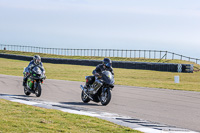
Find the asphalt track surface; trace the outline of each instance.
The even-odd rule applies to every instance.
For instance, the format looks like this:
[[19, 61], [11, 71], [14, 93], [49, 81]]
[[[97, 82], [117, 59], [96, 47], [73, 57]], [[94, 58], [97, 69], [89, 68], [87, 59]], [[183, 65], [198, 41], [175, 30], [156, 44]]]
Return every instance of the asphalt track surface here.
[[[90, 108], [123, 115], [132, 117], [137, 119], [141, 119], [164, 124], [169, 125], [175, 126], [179, 128], [183, 128], [195, 131], [200, 132], [200, 92], [183, 91], [163, 89], [153, 88], [137, 87], [116, 85], [112, 92], [112, 98], [110, 103], [106, 106], [102, 106], [100, 103], [90, 102], [88, 104], [84, 104], [81, 100], [80, 96], [81, 94], [80, 84], [85, 84], [82, 82], [68, 81], [47, 79], [42, 86], [42, 94], [39, 98], [32, 94], [29, 96], [32, 98], [46, 101], [51, 102], [56, 102], [64, 104], [67, 104], [79, 107]], [[0, 75], [0, 94], [6, 94], [24, 96], [22, 84], [22, 77], [14, 76]]]

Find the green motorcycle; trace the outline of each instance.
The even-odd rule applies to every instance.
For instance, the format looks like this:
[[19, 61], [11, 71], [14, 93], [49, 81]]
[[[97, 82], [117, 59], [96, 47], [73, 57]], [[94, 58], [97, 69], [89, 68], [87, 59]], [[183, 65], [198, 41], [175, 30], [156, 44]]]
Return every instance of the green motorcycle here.
[[[41, 95], [42, 90], [41, 85], [41, 83], [42, 85], [45, 78], [46, 80], [46, 76], [45, 75], [38, 66], [35, 66], [30, 73], [30, 75], [27, 80], [26, 86], [24, 86], [24, 92], [26, 95], [30, 95], [32, 93], [36, 95], [38, 97], [42, 96]], [[25, 77], [26, 73], [26, 72], [23, 72]]]

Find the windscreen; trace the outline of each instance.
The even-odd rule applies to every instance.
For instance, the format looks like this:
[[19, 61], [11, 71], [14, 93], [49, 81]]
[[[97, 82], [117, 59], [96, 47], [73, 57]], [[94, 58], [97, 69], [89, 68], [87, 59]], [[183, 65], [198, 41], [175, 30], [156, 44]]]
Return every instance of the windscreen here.
[[39, 75], [43, 74], [42, 73], [41, 69], [37, 66], [35, 66], [32, 70], [35, 74]]
[[114, 78], [110, 71], [103, 71], [102, 74], [102, 79], [103, 79], [105, 83], [110, 84], [114, 84]]

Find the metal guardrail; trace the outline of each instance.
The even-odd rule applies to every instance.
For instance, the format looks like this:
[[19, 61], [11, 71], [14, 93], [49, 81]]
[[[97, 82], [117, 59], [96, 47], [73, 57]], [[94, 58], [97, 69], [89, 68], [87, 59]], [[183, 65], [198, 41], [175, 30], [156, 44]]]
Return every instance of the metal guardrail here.
[[75, 49], [57, 48], [52, 48], [38, 47], [32, 46], [16, 45], [12, 45], [0, 44], [0, 50], [8, 50], [13, 51], [30, 52], [38, 53], [51, 54], [57, 55], [72, 56], [89, 56], [108, 57], [114, 57], [133, 58], [154, 59], [160, 59], [159, 61], [163, 59], [169, 59], [173, 60], [176, 59], [189, 61], [194, 62], [197, 64], [200, 63], [200, 59], [194, 58], [189, 57], [178, 54], [171, 52], [167, 51], [149, 50], [128, 50], [120, 49], [122, 50], [116, 49]]

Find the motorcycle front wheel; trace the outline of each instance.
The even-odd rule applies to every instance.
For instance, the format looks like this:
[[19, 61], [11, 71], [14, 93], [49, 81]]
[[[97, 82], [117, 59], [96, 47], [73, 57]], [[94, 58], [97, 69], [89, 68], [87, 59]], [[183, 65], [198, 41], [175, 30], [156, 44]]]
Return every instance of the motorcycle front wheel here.
[[88, 103], [90, 100], [88, 96], [82, 91], [81, 96], [81, 98], [84, 103]]
[[108, 89], [103, 93], [101, 93], [101, 95], [100, 100], [102, 105], [106, 105], [110, 102], [111, 98], [111, 93], [110, 89]]
[[28, 90], [27, 87], [24, 86], [24, 92], [26, 96], [27, 94], [27, 96], [31, 94]]
[[41, 87], [41, 83], [38, 83], [37, 87], [35, 91], [35, 95], [38, 97], [42, 96], [41, 95], [41, 91], [42, 91]]

